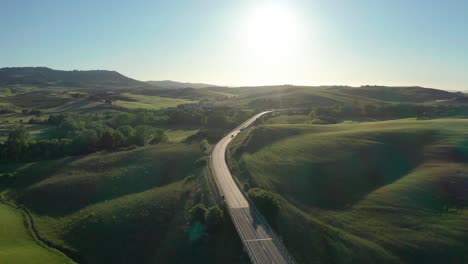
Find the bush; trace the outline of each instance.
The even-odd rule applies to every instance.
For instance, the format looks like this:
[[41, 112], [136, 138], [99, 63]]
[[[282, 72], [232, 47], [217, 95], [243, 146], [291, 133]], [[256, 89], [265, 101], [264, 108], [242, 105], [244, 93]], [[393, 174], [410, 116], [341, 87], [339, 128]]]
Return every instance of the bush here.
[[205, 215], [207, 211], [207, 209], [205, 205], [200, 203], [191, 208], [188, 212], [187, 219], [190, 223], [201, 222], [199, 223], [204, 223], [205, 221]]
[[200, 149], [203, 153], [207, 153], [209, 149], [209, 144], [207, 140], [205, 139], [201, 141], [200, 144]]
[[140, 125], [135, 128], [136, 131], [135, 134], [136, 145], [137, 144], [141, 146], [144, 146], [150, 143], [153, 139], [155, 131], [153, 130], [156, 130], [152, 127], [147, 125]]
[[223, 211], [217, 206], [213, 206], [206, 210], [205, 217], [205, 222], [207, 225], [209, 230], [213, 232], [216, 231], [222, 226], [223, 222]]
[[99, 137], [96, 131], [92, 129], [87, 129], [82, 131], [81, 131], [73, 141], [72, 146], [73, 152], [77, 154], [82, 154], [92, 152], [96, 150], [99, 141]]
[[140, 125], [135, 128], [135, 143], [141, 146], [144, 146], [148, 144], [157, 144], [163, 142], [168, 142], [167, 137], [164, 133], [164, 130], [155, 128], [147, 125]]
[[125, 140], [124, 144], [127, 145], [133, 144], [135, 139], [136, 130], [129, 125], [125, 125], [117, 128], [117, 132], [118, 131], [124, 136]]
[[198, 159], [194, 162], [194, 167], [196, 168], [200, 168], [206, 166], [208, 161], [207, 162], [207, 157], [202, 157]]
[[99, 141], [99, 146], [100, 146], [105, 149], [109, 150], [113, 150], [123, 145], [124, 140], [124, 136], [119, 132], [109, 128], [109, 129], [104, 132]]
[[31, 136], [29, 132], [23, 126], [15, 128], [13, 131], [11, 131], [7, 140], [5, 144], [8, 158], [14, 160], [18, 160], [24, 156], [25, 156], [28, 148], [28, 146], [31, 140]]
[[249, 190], [248, 194], [249, 198], [253, 201], [260, 211], [269, 219], [276, 219], [277, 216], [280, 208], [280, 203], [278, 199], [275, 194], [272, 193], [259, 188], [253, 188]]

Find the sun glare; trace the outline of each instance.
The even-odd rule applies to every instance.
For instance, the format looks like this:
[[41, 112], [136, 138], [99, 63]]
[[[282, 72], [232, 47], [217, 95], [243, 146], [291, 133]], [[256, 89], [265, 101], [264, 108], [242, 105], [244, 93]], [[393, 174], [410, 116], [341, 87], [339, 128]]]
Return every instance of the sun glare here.
[[240, 43], [237, 47], [238, 60], [244, 65], [242, 79], [248, 84], [285, 83], [294, 79], [294, 75], [298, 72], [293, 69], [301, 68], [304, 58], [303, 54], [305, 42], [305, 30], [303, 18], [298, 11], [293, 5], [285, 1], [279, 1], [277, 2], [261, 2], [254, 6], [247, 12], [241, 20], [239, 35], [238, 39]]
[[292, 54], [296, 45], [300, 43], [303, 33], [301, 21], [291, 7], [285, 4], [274, 3], [259, 5], [248, 14], [242, 26], [242, 39], [244, 46], [257, 56], [263, 57], [263, 60], [273, 56], [277, 59], [285, 59]]

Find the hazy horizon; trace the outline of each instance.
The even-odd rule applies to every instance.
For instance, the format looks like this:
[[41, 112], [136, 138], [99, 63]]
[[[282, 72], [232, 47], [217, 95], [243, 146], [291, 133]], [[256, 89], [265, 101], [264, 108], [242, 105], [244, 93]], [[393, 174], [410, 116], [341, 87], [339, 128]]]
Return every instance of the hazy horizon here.
[[168, 80], [232, 86], [280, 85], [284, 84], [317, 86], [322, 85], [351, 85], [419, 86], [449, 90], [466, 90], [468, 61], [468, 35], [466, 31], [468, 3], [459, 1], [395, 1], [384, 3], [369, 1], [349, 1], [345, 2], [325, 1], [237, 1], [233, 2], [203, 1], [138, 1], [134, 3], [119, 1], [83, 1], [70, 3], [49, 1], [5, 2], [0, 11], [0, 22], [5, 25], [0, 31], [6, 41], [0, 42], [0, 67], [42, 66], [64, 70], [84, 70], [95, 69], [114, 70], [137, 80]]

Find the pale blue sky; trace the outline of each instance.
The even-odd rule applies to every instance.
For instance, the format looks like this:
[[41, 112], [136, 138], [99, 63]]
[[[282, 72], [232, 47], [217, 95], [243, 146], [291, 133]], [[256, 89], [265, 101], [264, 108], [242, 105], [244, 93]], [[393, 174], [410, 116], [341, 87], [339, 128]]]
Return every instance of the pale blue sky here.
[[228, 85], [293, 84], [319, 85], [328, 84], [347, 84], [418, 85], [444, 89], [468, 89], [468, 0], [398, 0], [386, 1], [364, 0], [331, 0], [263, 1], [259, 0], [207, 1], [154, 1], [29, 0], [0, 0], [0, 67], [19, 66], [45, 66], [57, 69], [103, 69], [116, 70], [128, 76], [141, 80], [156, 80], [167, 79]]

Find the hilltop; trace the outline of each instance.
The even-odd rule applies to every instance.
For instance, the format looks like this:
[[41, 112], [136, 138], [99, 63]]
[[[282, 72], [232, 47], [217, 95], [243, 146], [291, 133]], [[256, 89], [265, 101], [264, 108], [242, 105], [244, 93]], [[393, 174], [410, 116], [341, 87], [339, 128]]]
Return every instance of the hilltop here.
[[143, 87], [148, 86], [146, 83], [129, 78], [115, 71], [101, 70], [94, 70], [84, 71], [74, 70], [72, 71], [56, 70], [45, 67], [13, 67], [9, 68], [0, 68], [0, 85], [22, 85], [45, 86], [53, 86], [76, 87], [89, 88], [110, 87], [114, 88], [133, 87]]

